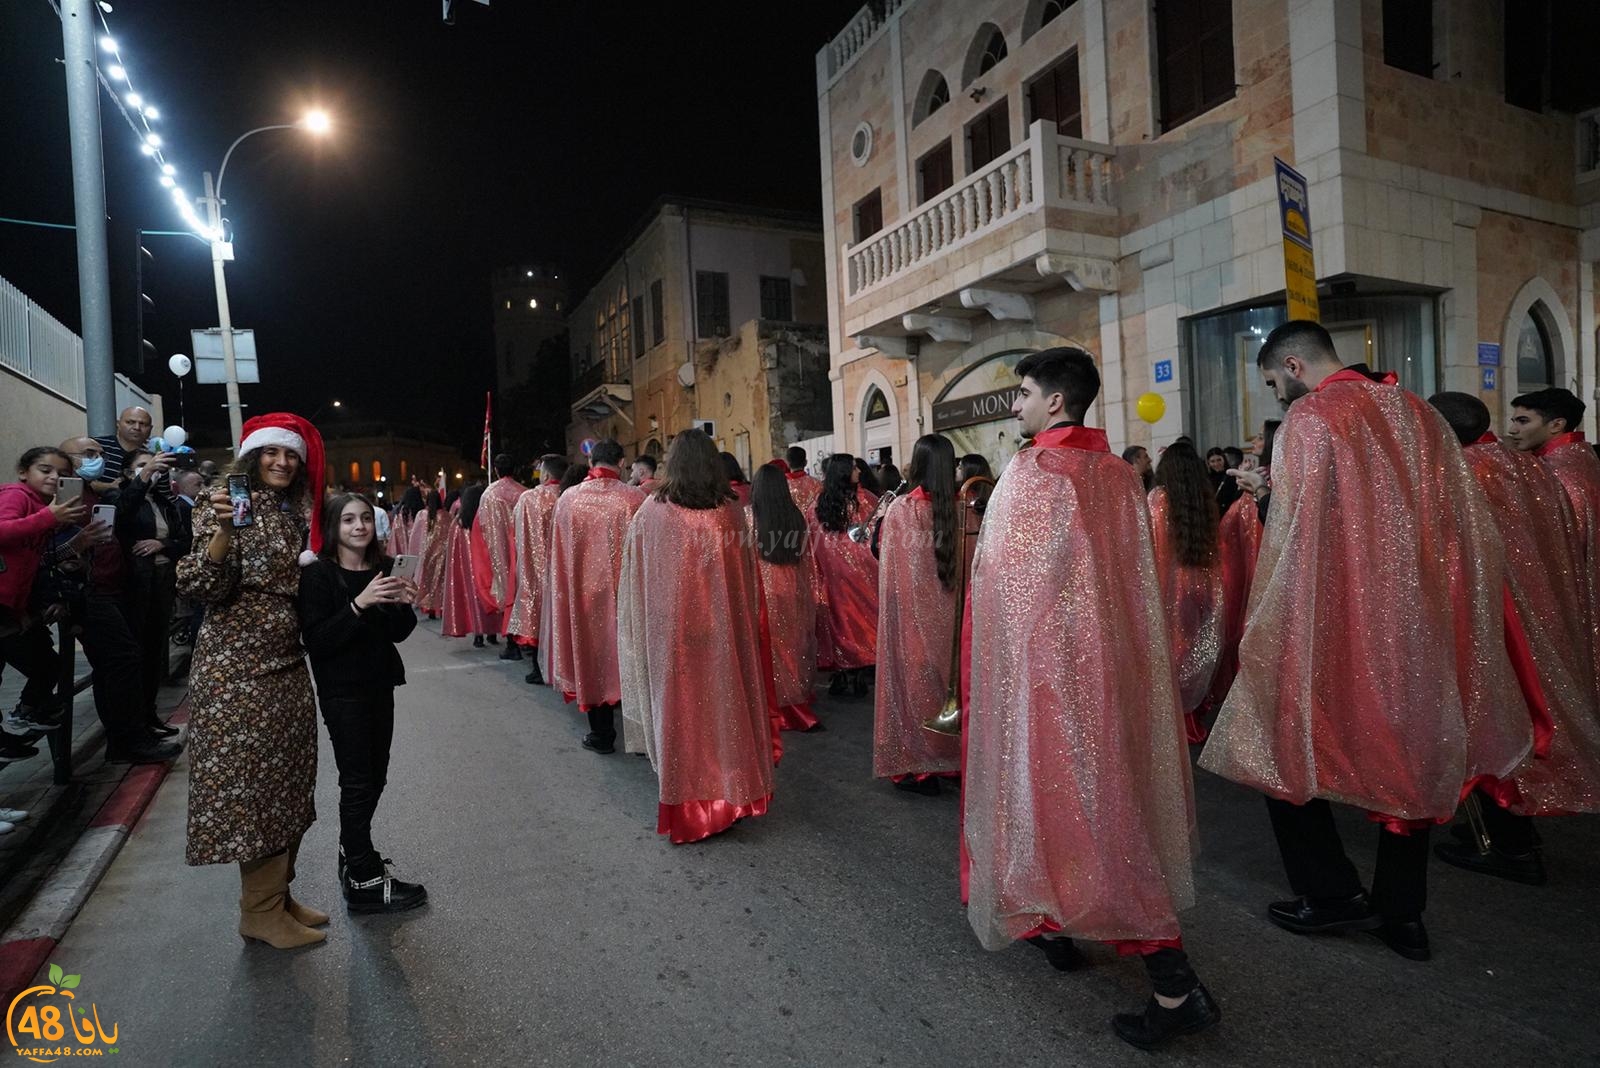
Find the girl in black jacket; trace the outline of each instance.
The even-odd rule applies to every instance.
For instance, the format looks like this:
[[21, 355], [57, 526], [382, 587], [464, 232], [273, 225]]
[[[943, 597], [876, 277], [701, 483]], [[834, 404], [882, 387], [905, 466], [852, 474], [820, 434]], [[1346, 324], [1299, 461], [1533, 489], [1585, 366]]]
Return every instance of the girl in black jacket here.
[[426, 902], [425, 887], [395, 879], [371, 841], [371, 822], [386, 782], [394, 719], [394, 688], [405, 683], [403, 663], [395, 645], [409, 635], [417, 622], [412, 606], [417, 592], [414, 583], [391, 575], [392, 559], [382, 555], [376, 540], [373, 504], [360, 494], [339, 494], [326, 502], [323, 518], [324, 541], [319, 558], [301, 571], [298, 605], [303, 643], [309, 655], [319, 702], [334, 750], [340, 785], [340, 883], [350, 912], [388, 912], [413, 908]]

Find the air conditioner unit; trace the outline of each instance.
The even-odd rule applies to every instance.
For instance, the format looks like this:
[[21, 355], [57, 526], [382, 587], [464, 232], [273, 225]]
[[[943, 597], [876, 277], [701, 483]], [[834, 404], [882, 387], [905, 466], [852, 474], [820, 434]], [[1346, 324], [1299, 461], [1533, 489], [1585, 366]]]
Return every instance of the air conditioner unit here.
[[696, 421], [693, 425], [697, 428], [703, 431], [706, 435], [714, 440], [716, 439], [716, 434], [714, 421], [703, 420], [705, 421]]

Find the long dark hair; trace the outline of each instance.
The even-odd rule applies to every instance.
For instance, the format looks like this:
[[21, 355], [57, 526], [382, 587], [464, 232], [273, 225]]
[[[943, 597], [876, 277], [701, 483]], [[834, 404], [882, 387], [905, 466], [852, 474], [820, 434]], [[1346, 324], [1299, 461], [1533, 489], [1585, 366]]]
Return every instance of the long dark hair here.
[[852, 476], [856, 469], [854, 457], [848, 454], [837, 453], [830, 456], [825, 464], [823, 486], [815, 507], [815, 514], [820, 526], [825, 530], [842, 533], [848, 529], [853, 507], [857, 499], [856, 488]]
[[901, 483], [906, 480], [901, 471], [892, 463], [886, 463], [879, 466], [875, 473], [878, 484], [880, 488], [880, 493], [897, 490]]
[[758, 551], [762, 560], [772, 564], [794, 564], [801, 558], [806, 530], [805, 518], [794, 502], [784, 473], [773, 464], [765, 464], [755, 472], [751, 495], [751, 508], [754, 519]]
[[1218, 556], [1219, 518], [1217, 502], [1207, 466], [1192, 445], [1178, 441], [1166, 449], [1156, 470], [1156, 487], [1164, 491], [1167, 501], [1167, 512], [1178, 562], [1183, 566], [1210, 566]]
[[[859, 485], [861, 489], [869, 490], [875, 495], [881, 496], [885, 487], [881, 486], [879, 479], [865, 460], [859, 457], [854, 457], [854, 465], [860, 476]], [[886, 487], [890, 489], [895, 487]]]
[[463, 489], [461, 493], [461, 507], [458, 517], [460, 525], [463, 529], [470, 529], [475, 519], [482, 496], [486, 488], [484, 483], [475, 481]]
[[916, 440], [907, 473], [908, 481], [928, 494], [932, 505], [933, 549], [940, 583], [947, 589], [954, 589], [958, 562], [955, 556], [957, 513], [955, 498], [955, 455], [953, 445], [940, 434], [927, 434]]
[[558, 485], [558, 496], [585, 480], [591, 469], [589, 465], [581, 462], [569, 465]]
[[729, 483], [748, 483], [750, 479], [746, 478], [743, 470], [736, 456], [730, 452], [724, 451], [719, 454]]
[[399, 507], [399, 512], [402, 517], [409, 521], [413, 519], [424, 507], [422, 492], [413, 484], [407, 487], [402, 496]]
[[705, 432], [697, 428], [691, 428], [677, 434], [668, 448], [665, 465], [668, 474], [653, 491], [653, 496], [658, 500], [697, 510], [714, 508], [729, 500], [737, 499], [729, 486], [724, 463], [713, 442]]
[[[362, 504], [374, 512], [374, 520], [377, 510], [371, 499], [360, 493], [350, 492], [335, 494], [324, 502], [322, 523], [323, 537], [319, 557], [337, 565], [342, 512], [347, 505], [354, 502]], [[362, 563], [365, 568], [377, 568], [383, 563], [384, 556], [375, 533], [364, 552]]]
[[443, 498], [437, 490], [429, 490], [426, 496], [425, 504], [428, 515], [428, 525], [431, 529], [439, 512], [443, 506]]
[[1263, 432], [1263, 446], [1258, 461], [1260, 467], [1271, 467], [1276, 435], [1282, 424], [1282, 419], [1265, 420]]

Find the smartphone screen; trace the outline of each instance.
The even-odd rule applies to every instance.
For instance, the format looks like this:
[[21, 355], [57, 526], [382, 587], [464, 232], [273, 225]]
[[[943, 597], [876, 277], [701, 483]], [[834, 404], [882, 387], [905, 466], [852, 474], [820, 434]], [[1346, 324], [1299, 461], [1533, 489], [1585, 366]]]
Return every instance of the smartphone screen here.
[[92, 510], [92, 517], [94, 521], [103, 523], [108, 527], [114, 526], [116, 509], [114, 505], [95, 505]]
[[228, 492], [233, 511], [231, 524], [236, 528], [251, 526], [254, 522], [248, 474], [230, 474], [227, 480]]
[[417, 578], [418, 567], [420, 560], [419, 556], [415, 554], [399, 554], [394, 559], [391, 575], [408, 581], [415, 582]]
[[59, 478], [55, 499], [56, 503], [61, 503], [81, 496], [83, 492], [83, 478], [67, 476]]

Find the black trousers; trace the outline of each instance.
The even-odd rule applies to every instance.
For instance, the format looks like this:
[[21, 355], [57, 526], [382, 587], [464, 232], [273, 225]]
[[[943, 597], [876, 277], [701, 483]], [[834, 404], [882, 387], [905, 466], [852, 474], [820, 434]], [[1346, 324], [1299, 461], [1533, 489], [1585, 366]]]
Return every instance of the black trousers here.
[[47, 626], [36, 622], [29, 630], [0, 637], [0, 660], [18, 671], [26, 679], [21, 694], [21, 704], [37, 710], [48, 704], [53, 695], [59, 672], [59, 659]]
[[1501, 807], [1494, 799], [1479, 788], [1475, 791], [1485, 827], [1492, 847], [1502, 853], [1521, 856], [1531, 853], [1535, 847], [1534, 826], [1531, 817], [1514, 814]]
[[[1265, 799], [1292, 893], [1313, 899], [1330, 901], [1350, 897], [1363, 890], [1360, 876], [1345, 853], [1329, 802], [1318, 799], [1301, 806], [1272, 798]], [[1402, 836], [1380, 828], [1371, 893], [1372, 908], [1386, 919], [1401, 921], [1419, 919], [1425, 908], [1429, 835], [1426, 829]]]
[[89, 592], [83, 603], [79, 641], [93, 672], [93, 694], [97, 712], [110, 741], [125, 745], [146, 736], [142, 689], [142, 652], [117, 597], [103, 593]]
[[597, 742], [602, 742], [607, 745], [614, 745], [617, 734], [615, 722], [615, 713], [619, 706], [615, 704], [596, 706], [587, 713], [590, 730]]
[[129, 623], [140, 648], [142, 667], [140, 692], [146, 717], [156, 717], [156, 700], [161, 683], [168, 674], [171, 621], [175, 598], [175, 568], [170, 564], [159, 564], [148, 558], [132, 560], [127, 601]]
[[383, 686], [363, 693], [319, 694], [322, 716], [329, 732], [338, 771], [340, 794], [340, 839], [347, 861], [353, 862], [374, 851], [371, 835], [371, 824], [385, 786], [394, 726], [394, 687]]

